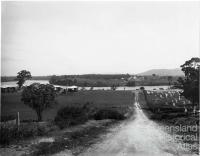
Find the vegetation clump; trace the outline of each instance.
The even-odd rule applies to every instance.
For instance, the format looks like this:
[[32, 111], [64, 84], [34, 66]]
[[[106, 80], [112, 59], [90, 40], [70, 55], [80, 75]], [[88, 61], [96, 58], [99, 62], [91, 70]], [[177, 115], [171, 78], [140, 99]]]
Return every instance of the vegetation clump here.
[[81, 124], [87, 121], [88, 119], [88, 117], [84, 109], [80, 107], [68, 106], [63, 108], [62, 108], [58, 111], [56, 116], [55, 119], [55, 124], [59, 126], [61, 129], [67, 127], [74, 125]]
[[36, 111], [38, 117], [38, 121], [42, 121], [42, 113], [45, 109], [49, 108], [54, 101], [55, 97], [55, 90], [53, 85], [36, 83], [34, 83], [24, 88], [24, 89], [22, 93], [21, 101], [23, 101], [25, 105], [27, 105]]
[[29, 71], [23, 70], [17, 73], [17, 77], [16, 78], [18, 82], [17, 83], [19, 87], [20, 90], [21, 88], [25, 82], [27, 80], [32, 78], [31, 73]]
[[121, 120], [125, 119], [125, 118], [124, 114], [121, 113], [116, 110], [106, 109], [101, 109], [97, 108], [89, 107], [89, 103], [85, 103], [82, 107], [69, 106], [62, 108], [58, 111], [54, 121], [55, 121], [55, 124], [62, 129], [63, 128], [75, 125], [82, 124], [86, 122], [90, 119], [99, 120], [108, 119]]
[[124, 115], [115, 110], [105, 109], [101, 109], [99, 110], [94, 114], [94, 118], [95, 120], [110, 119], [121, 120], [125, 119]]
[[40, 124], [36, 122], [34, 123], [24, 123], [19, 126], [11, 124], [1, 124], [0, 127], [0, 145], [4, 145], [2, 146], [8, 145], [13, 142], [22, 139], [29, 138], [37, 136], [41, 136], [48, 135], [46, 134], [54, 128], [55, 127], [51, 124]]

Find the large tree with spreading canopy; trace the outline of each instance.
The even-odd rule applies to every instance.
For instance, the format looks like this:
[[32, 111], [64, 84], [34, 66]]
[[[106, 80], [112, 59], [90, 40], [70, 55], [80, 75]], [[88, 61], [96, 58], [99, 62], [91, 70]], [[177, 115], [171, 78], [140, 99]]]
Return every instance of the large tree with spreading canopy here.
[[27, 105], [36, 111], [38, 117], [38, 121], [42, 121], [42, 112], [46, 109], [50, 107], [55, 101], [55, 90], [53, 85], [47, 84], [43, 84], [35, 83], [29, 86], [28, 86], [23, 90], [21, 100], [25, 103], [23, 104]]
[[22, 87], [26, 80], [33, 78], [32, 77], [30, 72], [25, 70], [21, 70], [21, 71], [17, 73], [17, 77], [15, 78], [19, 81], [17, 83], [19, 87], [19, 89]]

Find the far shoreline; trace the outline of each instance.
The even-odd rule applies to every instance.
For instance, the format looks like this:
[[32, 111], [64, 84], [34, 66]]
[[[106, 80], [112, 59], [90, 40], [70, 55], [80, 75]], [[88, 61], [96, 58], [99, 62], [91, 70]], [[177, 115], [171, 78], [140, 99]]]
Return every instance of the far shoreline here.
[[[128, 88], [143, 87], [154, 87], [158, 89], [159, 89], [158, 87], [165, 89], [170, 87], [169, 85], [163, 84], [159, 84], [157, 85], [143, 85], [127, 86], [117, 86], [117, 88], [126, 88], [124, 89]], [[1, 80], [1, 88], [8, 87], [17, 87], [17, 81], [5, 81], [7, 82], [3, 81], [3, 83]], [[27, 86], [33, 83], [39, 83], [46, 84], [50, 84], [48, 80], [40, 80], [30, 79], [32, 80], [28, 80], [26, 81], [24, 86]], [[85, 88], [92, 88], [90, 87], [97, 88], [103, 88], [101, 89], [105, 88], [107, 89], [111, 87], [112, 86], [77, 86], [80, 88], [84, 87]], [[51, 84], [54, 85], [56, 87], [62, 87], [60, 88], [65, 87], [63, 88], [68, 87], [70, 86], [65, 85], [61, 85]]]

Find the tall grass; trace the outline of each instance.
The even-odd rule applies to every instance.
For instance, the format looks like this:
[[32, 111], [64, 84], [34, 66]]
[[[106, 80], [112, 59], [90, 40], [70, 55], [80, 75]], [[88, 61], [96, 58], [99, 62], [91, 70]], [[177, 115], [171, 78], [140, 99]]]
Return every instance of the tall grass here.
[[24, 123], [17, 127], [17, 125], [9, 124], [3, 124], [3, 122], [0, 126], [0, 145], [4, 146], [8, 145], [13, 142], [16, 141], [27, 138], [31, 138], [31, 137], [47, 135], [47, 133], [55, 128], [55, 126], [51, 123], [46, 124], [34, 123]]

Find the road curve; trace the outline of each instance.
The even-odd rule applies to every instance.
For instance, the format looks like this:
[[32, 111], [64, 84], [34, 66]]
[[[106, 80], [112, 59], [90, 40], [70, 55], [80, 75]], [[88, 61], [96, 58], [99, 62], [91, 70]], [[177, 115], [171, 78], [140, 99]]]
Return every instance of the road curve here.
[[170, 135], [162, 130], [158, 124], [148, 119], [140, 108], [140, 104], [138, 102], [138, 93], [136, 93], [135, 98], [135, 103], [134, 103], [136, 110], [136, 117], [133, 118], [125, 124], [125, 123], [121, 125], [105, 137], [104, 141], [101, 142], [94, 145], [85, 152], [80, 154], [80, 156], [191, 156], [196, 155], [190, 153], [188, 149], [183, 148], [183, 144], [175, 142]]

